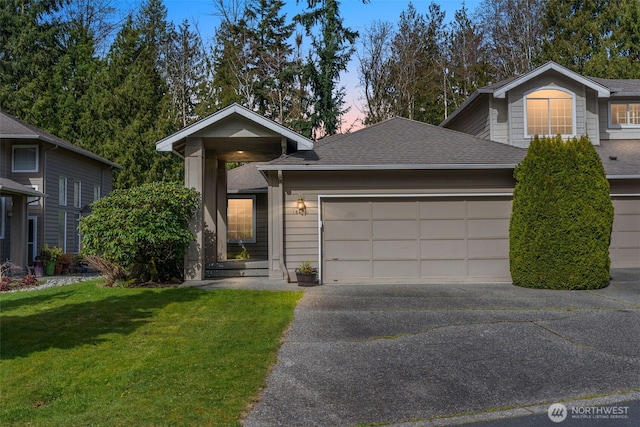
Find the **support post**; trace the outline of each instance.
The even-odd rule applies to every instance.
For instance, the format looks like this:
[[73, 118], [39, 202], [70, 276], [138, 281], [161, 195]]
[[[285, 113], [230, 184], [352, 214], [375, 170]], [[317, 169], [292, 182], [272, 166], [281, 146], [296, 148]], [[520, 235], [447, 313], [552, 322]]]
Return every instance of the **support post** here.
[[188, 138], [186, 143], [184, 160], [185, 164], [185, 187], [189, 188], [193, 188], [199, 192], [201, 196], [199, 205], [194, 216], [190, 221], [189, 228], [195, 237], [195, 241], [190, 242], [185, 258], [185, 281], [191, 281], [204, 280], [205, 276], [205, 249], [204, 208], [206, 202], [205, 171], [204, 167], [205, 163], [205, 151], [202, 138]]

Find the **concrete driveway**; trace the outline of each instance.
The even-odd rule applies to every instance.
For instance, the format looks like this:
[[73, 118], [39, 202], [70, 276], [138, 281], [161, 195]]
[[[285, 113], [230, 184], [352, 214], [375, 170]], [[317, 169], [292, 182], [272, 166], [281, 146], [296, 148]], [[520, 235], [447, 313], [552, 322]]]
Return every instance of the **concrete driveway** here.
[[326, 285], [306, 289], [278, 356], [279, 361], [269, 376], [261, 397], [245, 419], [245, 427], [286, 426], [343, 426], [375, 424], [413, 426], [444, 425], [546, 412], [550, 404], [560, 402], [585, 405], [640, 400], [640, 270], [614, 270], [611, 286], [595, 291], [555, 291], [524, 289], [508, 284], [376, 285]]

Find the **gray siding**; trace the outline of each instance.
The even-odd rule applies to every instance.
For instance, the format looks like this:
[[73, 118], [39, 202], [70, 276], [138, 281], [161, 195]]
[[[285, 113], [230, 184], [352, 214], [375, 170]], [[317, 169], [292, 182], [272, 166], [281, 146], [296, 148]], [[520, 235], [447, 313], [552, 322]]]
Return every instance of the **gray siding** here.
[[529, 146], [530, 138], [525, 136], [525, 114], [524, 95], [539, 88], [555, 87], [573, 92], [575, 96], [575, 132], [577, 136], [588, 134], [595, 145], [599, 144], [598, 126], [593, 98], [595, 94], [588, 94], [585, 87], [555, 72], [546, 74], [534, 80], [526, 82], [508, 93], [509, 113], [509, 122], [510, 144], [525, 148]]
[[481, 95], [477, 100], [465, 109], [465, 114], [458, 116], [445, 126], [450, 129], [480, 137], [486, 139], [490, 139], [490, 128], [489, 124], [490, 120], [489, 111], [489, 100], [487, 96]]
[[[609, 107], [610, 99], [598, 99], [599, 125], [599, 137], [604, 140], [617, 139], [640, 139], [640, 128], [611, 128], [609, 125]], [[615, 101], [632, 101], [637, 102], [638, 98], [616, 98]]]
[[506, 99], [501, 99], [490, 97], [490, 140], [500, 142], [505, 144], [509, 144], [509, 113], [508, 104]]
[[[79, 154], [58, 148], [53, 150], [46, 150], [42, 157], [45, 164], [44, 174], [45, 178], [43, 191], [49, 196], [45, 199], [44, 219], [39, 225], [42, 238], [41, 242], [61, 247], [62, 238], [59, 234], [59, 216], [60, 212], [66, 213], [66, 252], [75, 253], [79, 252], [77, 232], [77, 215], [94, 200], [94, 186], [100, 186], [102, 198], [111, 191], [112, 183], [112, 175], [111, 168], [99, 162], [85, 157]], [[67, 205], [62, 207], [59, 203], [59, 177], [67, 178]], [[74, 181], [81, 182], [81, 202], [79, 207], [74, 206]]]

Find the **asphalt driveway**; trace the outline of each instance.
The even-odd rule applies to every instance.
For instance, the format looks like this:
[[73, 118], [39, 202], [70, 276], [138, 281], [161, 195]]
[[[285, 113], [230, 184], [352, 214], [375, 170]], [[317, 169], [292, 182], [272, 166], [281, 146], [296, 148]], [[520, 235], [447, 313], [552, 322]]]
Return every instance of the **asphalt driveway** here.
[[245, 427], [286, 426], [345, 426], [378, 423], [409, 426], [454, 424], [476, 419], [488, 419], [544, 411], [552, 403], [599, 399], [612, 402], [640, 399], [640, 270], [614, 270], [611, 286], [595, 291], [555, 291], [524, 289], [508, 284], [376, 285], [328, 285], [308, 288], [295, 313], [295, 318], [278, 355], [278, 363], [269, 376], [261, 397], [245, 419]]

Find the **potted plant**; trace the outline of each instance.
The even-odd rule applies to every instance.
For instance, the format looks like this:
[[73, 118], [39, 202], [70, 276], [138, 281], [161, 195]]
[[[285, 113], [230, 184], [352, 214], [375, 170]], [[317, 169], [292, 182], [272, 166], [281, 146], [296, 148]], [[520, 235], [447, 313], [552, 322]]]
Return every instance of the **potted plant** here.
[[55, 271], [56, 264], [59, 256], [62, 255], [62, 249], [55, 247], [49, 247], [46, 242], [41, 249], [39, 253], [40, 258], [45, 265], [45, 274], [49, 276], [54, 275]]
[[70, 253], [65, 253], [60, 256], [59, 257], [57, 261], [62, 266], [61, 270], [68, 273], [69, 271], [70, 264], [74, 261], [75, 255]]
[[298, 286], [312, 286], [316, 283], [317, 273], [317, 268], [311, 266], [311, 260], [306, 260], [295, 270]]

